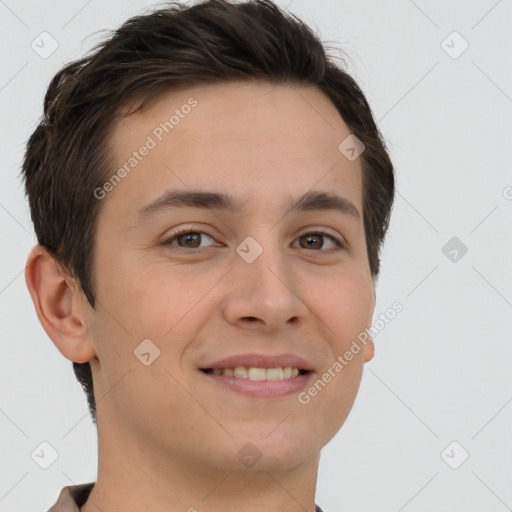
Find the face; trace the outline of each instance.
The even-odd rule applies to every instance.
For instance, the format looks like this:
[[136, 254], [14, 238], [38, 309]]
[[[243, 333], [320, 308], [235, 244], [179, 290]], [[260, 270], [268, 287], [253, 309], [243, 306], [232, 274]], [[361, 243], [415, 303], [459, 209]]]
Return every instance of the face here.
[[[87, 320], [97, 357], [91, 361], [96, 392], [99, 429], [108, 429], [163, 459], [231, 470], [239, 470], [246, 450], [261, 457], [254, 469], [291, 471], [315, 456], [342, 426], [356, 397], [364, 363], [374, 355], [371, 340], [353, 352], [349, 362], [344, 356], [362, 331], [370, 325], [375, 302], [374, 285], [368, 264], [362, 215], [362, 166], [360, 158], [350, 161], [337, 148], [350, 133], [331, 101], [314, 87], [275, 86], [265, 83], [234, 83], [193, 87], [161, 95], [149, 107], [114, 124], [111, 135], [113, 174], [125, 164], [125, 170], [96, 193], [102, 203], [97, 225], [93, 280], [97, 301]], [[267, 373], [263, 368], [288, 366], [310, 371], [275, 381], [255, 381], [251, 379], [281, 377], [281, 369]], [[220, 375], [218, 367], [232, 368], [238, 366], [258, 367], [244, 380], [242, 370]], [[208, 196], [192, 197], [194, 191], [228, 196], [232, 203]], [[341, 202], [314, 200], [315, 193], [341, 197]], [[165, 193], [189, 192], [188, 198], [172, 199]], [[309, 391], [324, 374], [324, 385]], [[292, 208], [305, 193], [310, 196]]]

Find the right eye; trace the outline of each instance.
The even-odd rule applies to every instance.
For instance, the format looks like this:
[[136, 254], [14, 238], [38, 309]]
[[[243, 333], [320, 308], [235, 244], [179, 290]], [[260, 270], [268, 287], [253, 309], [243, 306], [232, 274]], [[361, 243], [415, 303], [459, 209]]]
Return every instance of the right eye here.
[[[173, 234], [161, 244], [166, 246], [177, 245], [172, 242], [177, 241], [179, 248], [190, 249], [194, 249], [199, 248], [198, 243], [200, 244], [202, 240], [203, 236], [205, 236], [213, 240], [211, 236], [201, 231], [194, 230], [190, 228], [186, 228], [179, 231]], [[183, 243], [185, 245], [179, 245]]]

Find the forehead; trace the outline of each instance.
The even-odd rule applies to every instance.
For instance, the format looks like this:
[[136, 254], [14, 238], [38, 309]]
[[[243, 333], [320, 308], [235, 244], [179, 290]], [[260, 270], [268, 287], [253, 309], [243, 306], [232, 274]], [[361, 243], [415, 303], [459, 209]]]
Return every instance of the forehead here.
[[271, 206], [280, 202], [284, 191], [287, 198], [296, 197], [311, 189], [338, 192], [353, 201], [361, 211], [361, 159], [350, 161], [339, 151], [338, 146], [351, 133], [328, 96], [314, 86], [276, 85], [265, 82], [234, 82], [189, 87], [161, 94], [142, 110], [116, 121], [111, 130], [110, 143], [113, 160], [112, 173], [124, 166], [127, 171], [109, 196], [107, 203], [115, 203], [126, 217], [166, 190], [176, 188], [227, 191], [246, 205]]

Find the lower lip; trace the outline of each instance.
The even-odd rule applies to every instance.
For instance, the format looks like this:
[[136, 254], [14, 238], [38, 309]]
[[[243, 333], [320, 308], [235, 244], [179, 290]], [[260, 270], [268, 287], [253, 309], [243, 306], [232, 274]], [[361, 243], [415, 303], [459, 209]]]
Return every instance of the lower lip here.
[[231, 376], [218, 375], [199, 371], [205, 376], [215, 382], [224, 386], [236, 392], [253, 397], [275, 397], [284, 396], [297, 393], [304, 389], [313, 375], [313, 371], [293, 377], [277, 381], [264, 380], [260, 381], [254, 381], [247, 379]]

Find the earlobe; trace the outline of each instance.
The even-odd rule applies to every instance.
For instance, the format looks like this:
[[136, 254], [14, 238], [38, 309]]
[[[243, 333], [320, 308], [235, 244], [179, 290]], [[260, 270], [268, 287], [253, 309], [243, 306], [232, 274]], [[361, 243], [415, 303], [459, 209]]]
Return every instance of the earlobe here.
[[373, 339], [369, 338], [366, 343], [364, 350], [364, 363], [368, 362], [373, 358], [375, 353], [375, 349]]
[[67, 359], [77, 362], [86, 362], [97, 356], [87, 328], [86, 314], [78, 296], [78, 290], [70, 278], [65, 274], [52, 256], [42, 246], [38, 245], [31, 250], [25, 268], [25, 281], [33, 302], [37, 315], [42, 326], [57, 348]]

